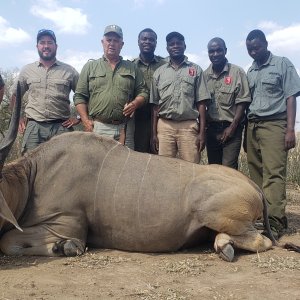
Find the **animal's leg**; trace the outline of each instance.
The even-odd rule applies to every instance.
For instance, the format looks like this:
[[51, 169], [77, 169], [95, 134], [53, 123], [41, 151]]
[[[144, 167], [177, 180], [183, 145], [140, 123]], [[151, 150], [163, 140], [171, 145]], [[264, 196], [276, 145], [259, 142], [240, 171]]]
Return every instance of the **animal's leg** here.
[[0, 248], [3, 253], [7, 255], [29, 255], [52, 256], [73, 256], [82, 254], [85, 250], [85, 241], [73, 238], [65, 238], [59, 237], [43, 227], [33, 227], [23, 228], [23, 233], [18, 230], [14, 229], [4, 234], [0, 241]]
[[214, 247], [217, 253], [219, 253], [220, 257], [227, 261], [232, 261], [234, 257], [234, 251], [233, 247], [243, 249], [254, 252], [260, 252], [265, 251], [271, 248], [272, 244], [271, 240], [266, 237], [262, 235], [256, 230], [250, 230], [252, 231], [247, 231], [243, 234], [239, 235], [228, 235], [224, 233], [219, 233], [216, 237]]

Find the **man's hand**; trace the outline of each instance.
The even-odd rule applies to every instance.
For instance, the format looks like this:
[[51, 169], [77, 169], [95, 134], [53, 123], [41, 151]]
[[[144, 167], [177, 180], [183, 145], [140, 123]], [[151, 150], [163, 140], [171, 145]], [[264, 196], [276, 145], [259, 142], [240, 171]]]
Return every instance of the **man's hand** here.
[[124, 105], [123, 114], [124, 116], [132, 118], [136, 109], [137, 109], [137, 107], [134, 101], [127, 103]]
[[294, 130], [287, 130], [286, 134], [285, 135], [285, 150], [287, 151], [295, 147], [296, 143], [296, 139], [295, 132]]
[[69, 118], [69, 119], [63, 122], [62, 125], [63, 127], [70, 128], [79, 124], [80, 122], [81, 121], [76, 118]]
[[82, 120], [82, 122], [84, 129], [85, 132], [93, 132], [94, 125], [94, 121], [93, 121], [89, 119], [85, 119], [87, 120]]
[[24, 118], [20, 118], [18, 129], [18, 131], [20, 134], [24, 134], [24, 133], [26, 126], [26, 119]]
[[198, 152], [202, 152], [205, 148], [206, 143], [205, 142], [205, 134], [203, 133], [199, 133], [196, 140], [196, 144], [198, 151]]
[[157, 135], [155, 135], [151, 137], [151, 149], [152, 153], [157, 154], [158, 154], [159, 146], [159, 141]]

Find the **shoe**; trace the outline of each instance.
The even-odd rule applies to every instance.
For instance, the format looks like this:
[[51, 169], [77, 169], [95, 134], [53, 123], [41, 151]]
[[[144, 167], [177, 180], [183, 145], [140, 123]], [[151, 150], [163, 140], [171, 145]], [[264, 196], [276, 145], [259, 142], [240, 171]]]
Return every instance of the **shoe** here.
[[[286, 229], [282, 228], [274, 227], [275, 226], [270, 226], [272, 234], [274, 238], [274, 239], [278, 240], [280, 238], [286, 233]], [[271, 239], [271, 237], [269, 233], [265, 230], [262, 233], [262, 234], [270, 239]]]

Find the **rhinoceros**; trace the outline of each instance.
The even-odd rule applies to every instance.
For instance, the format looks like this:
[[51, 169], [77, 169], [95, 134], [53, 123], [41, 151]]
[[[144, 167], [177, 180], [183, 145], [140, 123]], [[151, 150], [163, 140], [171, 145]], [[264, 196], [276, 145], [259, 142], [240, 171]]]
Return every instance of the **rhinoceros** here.
[[76, 132], [62, 134], [41, 145], [29, 154], [3, 166], [5, 159], [17, 132], [18, 114], [20, 98], [18, 99], [9, 132], [0, 147], [0, 160], [3, 167], [0, 188], [0, 250], [7, 255], [75, 256], [85, 253], [86, 246], [143, 252], [168, 252], [198, 245], [213, 235], [215, 251], [225, 260], [233, 261], [235, 247], [256, 252], [272, 248], [272, 241], [257, 231], [254, 226], [255, 221], [262, 216], [264, 209], [264, 198], [260, 189], [247, 177], [235, 170], [219, 165], [198, 165], [178, 159], [136, 152], [111, 139], [86, 132]]

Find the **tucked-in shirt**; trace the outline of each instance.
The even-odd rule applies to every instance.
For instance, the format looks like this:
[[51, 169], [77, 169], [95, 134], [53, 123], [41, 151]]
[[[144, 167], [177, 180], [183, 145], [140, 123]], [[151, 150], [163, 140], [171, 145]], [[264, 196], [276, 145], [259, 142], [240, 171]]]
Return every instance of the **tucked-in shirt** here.
[[20, 81], [21, 93], [22, 98], [27, 91], [28, 93], [28, 101], [25, 107], [25, 115], [29, 118], [31, 118], [37, 121], [48, 121], [60, 119], [68, 119], [70, 116], [70, 102], [69, 97], [71, 90], [75, 91], [79, 75], [79, 73], [71, 66], [57, 60], [49, 69], [45, 68], [40, 62], [36, 62], [26, 65], [21, 71], [13, 87], [13, 93], [16, 93], [17, 82]]
[[198, 118], [199, 114], [197, 107], [198, 102], [210, 99], [210, 95], [208, 91], [201, 67], [196, 64], [191, 62], [189, 62], [186, 56], [183, 62], [177, 70], [171, 65], [170, 61], [160, 67], [154, 72], [150, 96], [150, 103], [152, 103], [159, 106], [159, 117], [176, 121], [194, 120]]
[[248, 80], [252, 98], [252, 101], [249, 107], [248, 119], [259, 118], [273, 118], [286, 119], [286, 99], [293, 95], [298, 96], [300, 92], [300, 79], [293, 64], [286, 58], [273, 55], [271, 53], [266, 63], [259, 67], [255, 61], [249, 69], [247, 73]]
[[212, 121], [214, 122], [223, 121], [227, 121], [232, 122], [235, 116], [236, 110], [236, 104], [244, 102], [251, 102], [251, 97], [246, 74], [244, 70], [238, 66], [227, 62], [224, 67], [222, 71], [219, 75], [214, 74], [212, 64], [204, 71], [205, 77], [207, 81], [207, 86], [211, 96], [211, 100], [207, 102], [207, 118], [208, 122]]
[[80, 75], [76, 91], [74, 95], [74, 101], [75, 105], [82, 103], [88, 104], [88, 109], [89, 115], [93, 118], [99, 118], [105, 122], [109, 122], [113, 120], [120, 120], [124, 119], [123, 113], [124, 105], [138, 96], [144, 97], [147, 103], [149, 96], [149, 92], [144, 79], [142, 73], [133, 62], [127, 61], [121, 58], [120, 61], [113, 70], [104, 56], [97, 60], [88, 61], [83, 68]]
[[[142, 61], [140, 57], [134, 59], [133, 61], [138, 67], [142, 72], [148, 88], [149, 89], [151, 88], [151, 84], [154, 72], [157, 69], [168, 61], [165, 59], [159, 56], [154, 55], [153, 60], [148, 64]], [[144, 105], [137, 109], [135, 113], [135, 119], [141, 119], [145, 120], [146, 119], [151, 120], [151, 106], [149, 103], [148, 105]]]
[[5, 85], [1, 75], [0, 76], [0, 90], [3, 86], [4, 88], [4, 84]]

